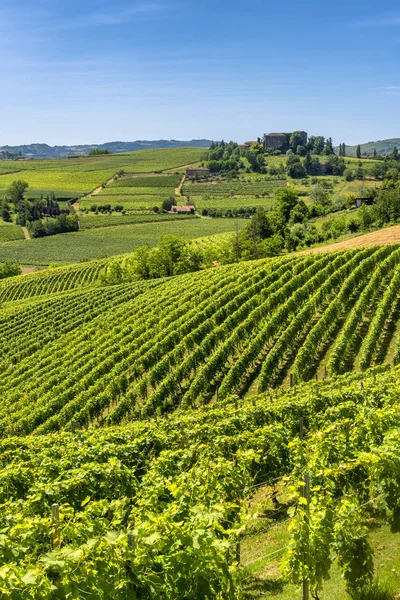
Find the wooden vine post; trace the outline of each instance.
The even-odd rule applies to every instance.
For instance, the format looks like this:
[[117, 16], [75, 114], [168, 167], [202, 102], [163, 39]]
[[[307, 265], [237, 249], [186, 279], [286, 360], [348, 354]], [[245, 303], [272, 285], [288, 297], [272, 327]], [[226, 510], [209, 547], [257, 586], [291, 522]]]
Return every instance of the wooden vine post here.
[[52, 525], [53, 531], [53, 549], [59, 549], [61, 545], [60, 531], [59, 514], [59, 504], [54, 503], [51, 508]]
[[133, 549], [135, 544], [134, 534], [129, 533], [127, 536], [128, 540], [128, 546]]
[[[310, 494], [310, 476], [307, 472], [304, 476], [304, 483], [303, 496], [306, 501], [305, 524], [305, 529], [307, 533], [304, 550], [303, 557], [303, 563], [305, 568], [307, 568], [308, 564], [309, 538], [308, 540], [309, 516]], [[303, 600], [309, 600], [309, 580], [307, 575], [303, 580]]]

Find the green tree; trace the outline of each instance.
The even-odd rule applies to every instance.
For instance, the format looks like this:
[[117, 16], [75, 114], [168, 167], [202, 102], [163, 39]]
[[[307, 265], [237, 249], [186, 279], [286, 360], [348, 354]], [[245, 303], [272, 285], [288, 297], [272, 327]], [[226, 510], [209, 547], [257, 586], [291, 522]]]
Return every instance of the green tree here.
[[167, 212], [171, 210], [172, 206], [176, 205], [176, 202], [175, 197], [171, 196], [167, 199], [166, 199], [163, 201], [161, 206], [162, 210], [167, 211]]
[[296, 131], [295, 130], [290, 137], [289, 145], [295, 152], [297, 148], [297, 146], [303, 145], [303, 139], [300, 133]]
[[88, 156], [93, 156], [108, 155], [112, 153], [107, 149], [95, 148], [94, 148], [89, 151]]
[[16, 210], [19, 210], [20, 205], [24, 202], [24, 195], [29, 186], [27, 182], [23, 180], [15, 180], [10, 186], [7, 191], [7, 196], [9, 200], [13, 203]]
[[299, 156], [293, 154], [289, 154], [287, 160], [287, 173], [289, 177], [296, 178], [302, 178], [307, 175], [306, 171], [301, 161]]
[[356, 154], [357, 158], [360, 159], [361, 157], [361, 146], [359, 145], [357, 145]]
[[308, 221], [309, 217], [309, 211], [307, 206], [304, 201], [300, 199], [291, 211], [290, 214], [290, 220], [292, 224], [300, 223], [304, 223]]
[[303, 165], [304, 165], [305, 170], [308, 175], [312, 174], [313, 167], [313, 163], [311, 155], [310, 151], [309, 153], [308, 151], [305, 157]]
[[275, 197], [277, 204], [277, 210], [282, 216], [285, 222], [289, 221], [291, 215], [291, 211], [296, 207], [298, 201], [298, 197], [296, 188], [292, 187], [287, 187], [279, 190], [275, 193]]
[[3, 200], [0, 204], [0, 217], [3, 221], [8, 222], [12, 222], [11, 214], [9, 205], [6, 200]]

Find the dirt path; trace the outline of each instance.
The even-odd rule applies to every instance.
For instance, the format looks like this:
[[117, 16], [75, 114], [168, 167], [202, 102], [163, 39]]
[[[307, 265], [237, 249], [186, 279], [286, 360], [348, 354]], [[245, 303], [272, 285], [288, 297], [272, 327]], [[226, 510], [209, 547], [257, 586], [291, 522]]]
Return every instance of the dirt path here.
[[23, 232], [26, 240], [30, 240], [31, 238], [28, 230], [27, 227], [22, 227]]
[[400, 243], [400, 225], [396, 225], [391, 227], [386, 228], [373, 232], [362, 235], [343, 241], [299, 252], [299, 254], [307, 254], [321, 252], [326, 252], [364, 247], [368, 247], [376, 245], [393, 244]]
[[184, 174], [181, 179], [179, 185], [175, 190], [175, 195], [180, 196], [182, 195], [182, 190], [184, 183], [186, 179], [186, 175]]
[[26, 274], [30, 273], [35, 272], [38, 270], [38, 267], [34, 266], [22, 266], [21, 269], [22, 274]]

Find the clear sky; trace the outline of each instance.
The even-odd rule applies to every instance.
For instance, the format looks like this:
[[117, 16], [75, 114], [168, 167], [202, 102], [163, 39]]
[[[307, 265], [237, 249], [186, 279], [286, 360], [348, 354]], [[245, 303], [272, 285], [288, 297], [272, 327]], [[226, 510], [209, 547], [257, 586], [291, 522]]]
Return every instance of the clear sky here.
[[304, 129], [312, 134], [331, 135], [335, 142], [355, 143], [400, 136], [400, 0], [338, 0], [331, 2], [324, 0], [229, 0], [0, 0], [0, 145], [45, 142], [51, 144], [93, 143], [118, 140], [173, 138], [178, 139], [204, 138], [243, 141], [254, 139], [265, 132]]

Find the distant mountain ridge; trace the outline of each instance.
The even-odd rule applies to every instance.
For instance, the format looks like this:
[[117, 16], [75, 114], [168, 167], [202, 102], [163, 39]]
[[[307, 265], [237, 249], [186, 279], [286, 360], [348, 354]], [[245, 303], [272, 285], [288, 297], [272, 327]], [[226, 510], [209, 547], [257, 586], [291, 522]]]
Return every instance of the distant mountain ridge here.
[[[392, 138], [388, 139], [382, 140], [367, 142], [369, 143], [360, 144], [361, 150], [362, 155], [373, 155], [375, 148], [378, 155], [383, 155], [388, 154], [393, 151], [394, 147], [400, 148], [400, 138]], [[357, 146], [346, 145], [346, 154], [349, 156], [356, 156]]]
[[201, 139], [184, 141], [174, 140], [156, 140], [152, 141], [144, 140], [140, 140], [129, 142], [115, 141], [102, 144], [97, 144], [62, 146], [52, 146], [36, 143], [27, 145], [13, 146], [0, 146], [0, 151], [7, 152], [14, 154], [20, 154], [26, 158], [38, 158], [42, 159], [55, 158], [64, 158], [70, 156], [76, 156], [87, 155], [90, 150], [97, 148], [106, 149], [115, 154], [132, 151], [160, 148], [175, 148], [187, 146], [205, 148], [209, 148], [211, 144], [211, 140]]

